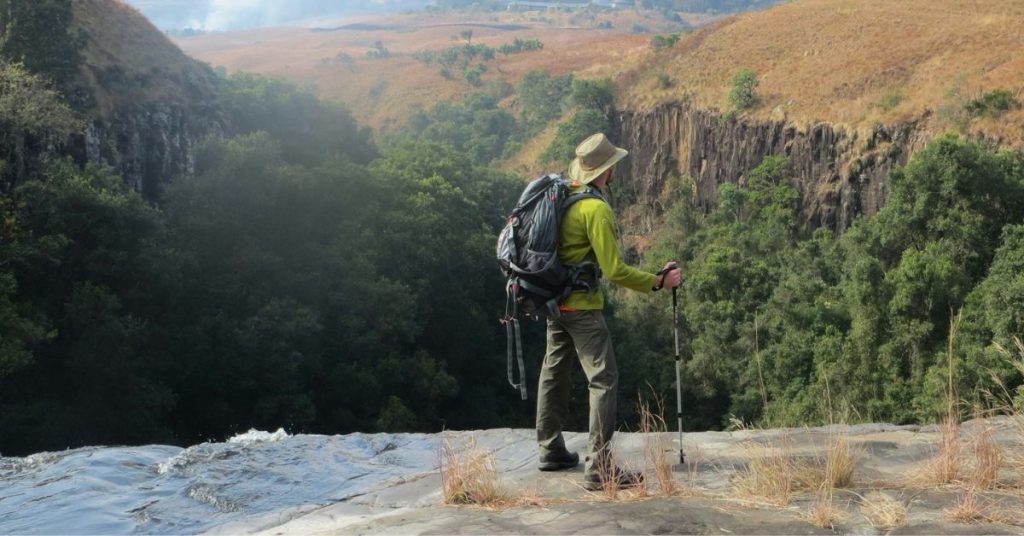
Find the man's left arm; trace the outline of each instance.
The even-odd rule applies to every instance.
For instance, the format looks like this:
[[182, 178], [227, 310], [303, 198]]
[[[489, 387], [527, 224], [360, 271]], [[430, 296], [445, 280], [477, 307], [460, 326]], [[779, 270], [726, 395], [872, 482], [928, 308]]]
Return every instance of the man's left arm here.
[[640, 292], [650, 292], [655, 285], [658, 279], [656, 275], [639, 270], [623, 263], [616, 236], [614, 214], [609, 206], [603, 201], [592, 204], [594, 211], [587, 215], [587, 233], [598, 263], [605, 278], [618, 285]]

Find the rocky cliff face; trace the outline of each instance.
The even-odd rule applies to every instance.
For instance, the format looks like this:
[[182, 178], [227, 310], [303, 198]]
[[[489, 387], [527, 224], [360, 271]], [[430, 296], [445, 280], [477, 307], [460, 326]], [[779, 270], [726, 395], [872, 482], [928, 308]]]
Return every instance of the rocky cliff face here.
[[619, 113], [617, 124], [620, 142], [631, 152], [627, 167], [629, 178], [622, 181], [626, 194], [636, 205], [632, 214], [658, 212], [657, 201], [669, 174], [689, 175], [694, 181], [696, 202], [707, 210], [716, 204], [718, 185], [727, 182], [743, 184], [747, 173], [769, 155], [785, 155], [791, 166], [795, 184], [802, 198], [801, 213], [804, 220], [813, 227], [826, 227], [840, 231], [849, 227], [857, 216], [876, 214], [886, 199], [888, 172], [906, 163], [910, 155], [926, 143], [929, 137], [916, 123], [877, 125], [868, 131], [848, 131], [823, 122], [802, 127], [783, 121], [756, 121], [739, 118], [723, 118], [719, 112], [692, 108], [687, 104], [675, 103], [639, 112], [627, 111]]
[[126, 183], [152, 201], [156, 201], [164, 184], [179, 176], [192, 174], [194, 170], [196, 144], [208, 135], [223, 134], [225, 125], [218, 115], [205, 115], [190, 109], [172, 105], [154, 105], [147, 109], [117, 111], [108, 118], [96, 118], [89, 121], [84, 134], [73, 142], [75, 152], [87, 162], [109, 165], [124, 177]]

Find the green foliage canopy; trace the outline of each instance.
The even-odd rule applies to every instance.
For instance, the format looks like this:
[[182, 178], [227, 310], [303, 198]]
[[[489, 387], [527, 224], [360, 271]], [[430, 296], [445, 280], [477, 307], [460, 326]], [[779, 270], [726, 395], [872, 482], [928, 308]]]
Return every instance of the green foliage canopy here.
[[756, 73], [747, 67], [737, 72], [732, 79], [732, 85], [728, 94], [728, 101], [730, 106], [735, 110], [745, 110], [754, 106], [758, 101], [756, 93], [756, 89], [759, 83]]

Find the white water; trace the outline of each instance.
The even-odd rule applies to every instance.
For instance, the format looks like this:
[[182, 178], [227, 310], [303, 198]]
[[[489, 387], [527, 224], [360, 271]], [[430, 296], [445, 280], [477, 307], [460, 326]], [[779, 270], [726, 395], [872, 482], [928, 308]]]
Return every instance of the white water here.
[[0, 458], [0, 534], [192, 534], [243, 523], [247, 532], [278, 525], [295, 516], [324, 505], [348, 499], [420, 475], [435, 471], [439, 437], [420, 434], [352, 434], [343, 436], [289, 435], [280, 429], [274, 433], [254, 431], [231, 438], [225, 443], [205, 443], [185, 449], [169, 446], [115, 447], [90, 447], [66, 451], [41, 453], [22, 458]]

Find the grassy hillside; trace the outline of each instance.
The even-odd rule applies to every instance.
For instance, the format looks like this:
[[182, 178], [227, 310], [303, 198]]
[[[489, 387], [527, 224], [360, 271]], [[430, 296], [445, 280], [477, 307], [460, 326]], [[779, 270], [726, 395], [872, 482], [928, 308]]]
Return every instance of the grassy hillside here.
[[[457, 74], [450, 81], [439, 76], [437, 64], [427, 66], [413, 58], [414, 53], [460, 45], [459, 34], [471, 29], [473, 42], [496, 47], [517, 37], [540, 39], [544, 50], [494, 58], [481, 78], [484, 84], [501, 79], [515, 84], [524, 73], [534, 69], [583, 77], [611, 76], [618, 83], [620, 107], [643, 109], [663, 102], [691, 100], [700, 106], [728, 110], [727, 96], [733, 75], [742, 68], [752, 69], [759, 76], [758, 103], [745, 113], [761, 118], [789, 119], [799, 124], [821, 120], [858, 128], [880, 122], [922, 121], [935, 132], [955, 128], [974, 131], [1015, 144], [1024, 143], [1024, 111], [1016, 108], [998, 118], [965, 116], [965, 105], [990, 91], [1003, 88], [1020, 97], [1024, 89], [1024, 0], [997, 0], [967, 4], [956, 0], [880, 0], [862, 3], [840, 0], [799, 0], [726, 19], [687, 35], [674, 45], [656, 52], [650, 45], [652, 35], [675, 29], [660, 14], [630, 11], [602, 12], [458, 14], [419, 13], [356, 20], [331, 32], [292, 28], [200, 35], [175, 41], [189, 54], [230, 71], [248, 70], [315, 85], [322, 96], [347, 102], [359, 120], [379, 130], [394, 130], [413, 112], [441, 100], [455, 99], [474, 88]], [[378, 40], [391, 53], [386, 59], [366, 59], [366, 54]], [[687, 18], [692, 23], [708, 23], [707, 19]]]
[[72, 2], [74, 17], [74, 26], [86, 35], [80, 81], [92, 96], [95, 109], [103, 117], [120, 107], [142, 105], [148, 103], [177, 104], [189, 107], [201, 106], [214, 98], [215, 73], [187, 56], [135, 9], [120, 0], [76, 0]]
[[[484, 86], [502, 79], [514, 85], [527, 72], [540, 68], [554, 75], [569, 73], [585, 76], [593, 68], [627, 65], [648, 52], [649, 35], [632, 31], [639, 28], [665, 32], [685, 26], [670, 22], [657, 12], [618, 11], [593, 13], [547, 12], [468, 14], [458, 13], [420, 13], [360, 19], [346, 19], [343, 25], [332, 31], [318, 31], [302, 28], [276, 28], [227, 33], [215, 33], [175, 39], [186, 53], [229, 71], [243, 70], [283, 77], [294, 82], [315, 84], [321, 96], [346, 102], [360, 121], [385, 132], [403, 124], [411, 113], [441, 100], [457, 99], [474, 88], [456, 72], [451, 80], [441, 77], [437, 62], [426, 65], [412, 56], [424, 50], [439, 51], [467, 43], [459, 35], [472, 30], [472, 42], [497, 48], [518, 38], [541, 40], [544, 49], [511, 55], [496, 54], [481, 77]], [[389, 51], [389, 58], [367, 59], [366, 55], [378, 40]]]
[[[925, 116], [935, 129], [947, 129], [963, 119], [955, 114], [965, 103], [995, 89], [1008, 89], [1020, 98], [1024, 88], [1024, 0], [965, 2], [954, 0], [873, 0], [865, 3], [840, 0], [797, 0], [762, 11], [739, 15], [683, 38], [680, 43], [630, 67], [618, 80], [625, 106], [641, 108], [668, 101], [690, 99], [702, 106], [727, 108], [727, 95], [734, 73], [746, 67], [758, 73], [760, 102], [751, 112], [755, 117], [786, 117], [799, 123], [820, 120], [852, 125], [908, 120]], [[1017, 110], [996, 121], [988, 118], [972, 122], [968, 128], [1015, 143], [1024, 142], [1024, 111]], [[658, 83], [661, 75], [669, 76], [671, 87]]]

